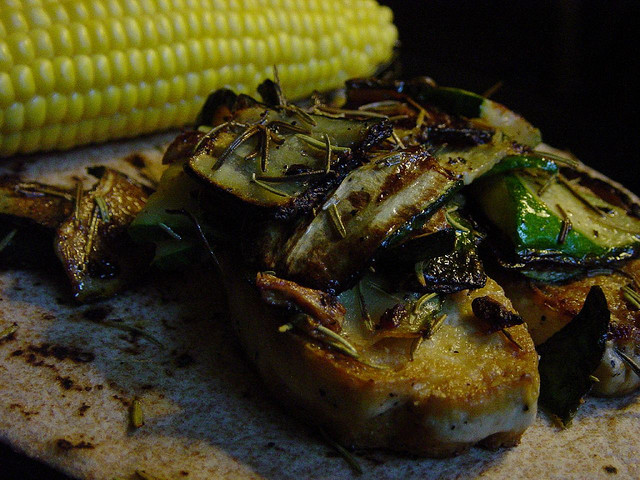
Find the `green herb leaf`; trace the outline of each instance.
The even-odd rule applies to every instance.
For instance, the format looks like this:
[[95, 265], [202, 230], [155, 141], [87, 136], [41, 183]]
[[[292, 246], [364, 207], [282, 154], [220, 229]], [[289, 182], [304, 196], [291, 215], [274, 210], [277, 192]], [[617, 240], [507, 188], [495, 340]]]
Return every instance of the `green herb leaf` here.
[[610, 314], [605, 297], [600, 286], [595, 286], [590, 289], [581, 311], [576, 315], [572, 321], [536, 349], [540, 355], [539, 369], [541, 380], [540, 404], [560, 419], [566, 427], [577, 411], [583, 396], [588, 393], [592, 385], [591, 376], [600, 363], [605, 349], [605, 335], [608, 329]]

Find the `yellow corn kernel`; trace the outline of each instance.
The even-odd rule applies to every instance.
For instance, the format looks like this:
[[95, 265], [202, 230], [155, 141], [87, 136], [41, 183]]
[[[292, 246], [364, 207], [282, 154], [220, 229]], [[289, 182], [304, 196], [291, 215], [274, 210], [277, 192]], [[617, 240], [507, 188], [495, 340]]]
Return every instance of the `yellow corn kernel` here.
[[371, 0], [235, 0], [62, 0], [58, 1], [0, 0], [0, 157], [35, 151], [70, 148], [79, 145], [132, 136], [184, 125], [193, 121], [209, 93], [217, 88], [226, 87], [253, 95], [258, 84], [272, 74], [272, 66], [277, 65], [283, 90], [290, 100], [306, 96], [313, 91], [339, 88], [348, 77], [371, 75], [378, 65], [389, 61], [397, 36], [390, 10]]

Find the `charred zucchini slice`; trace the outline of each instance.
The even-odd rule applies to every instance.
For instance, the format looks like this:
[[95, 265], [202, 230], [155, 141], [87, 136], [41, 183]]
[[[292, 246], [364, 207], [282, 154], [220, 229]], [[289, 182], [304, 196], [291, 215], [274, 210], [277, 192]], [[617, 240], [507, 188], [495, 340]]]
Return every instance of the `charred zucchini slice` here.
[[517, 258], [525, 263], [544, 261], [573, 266], [595, 266], [636, 256], [640, 247], [640, 219], [620, 204], [615, 205], [605, 200], [580, 182], [580, 176], [571, 181], [563, 175], [555, 176], [528, 171], [512, 172], [482, 180], [474, 186], [474, 197], [484, 214], [512, 243]]
[[392, 132], [385, 119], [378, 118], [362, 120], [335, 118], [322, 115], [308, 115], [299, 109], [265, 105], [245, 96], [239, 96], [232, 115], [228, 121], [208, 129], [200, 127], [206, 134], [195, 147], [186, 167], [199, 179], [250, 204], [265, 207], [284, 207], [308, 189], [309, 185], [326, 176], [339, 165], [384, 139]]
[[502, 105], [472, 92], [456, 88], [444, 87], [437, 86], [431, 79], [418, 78], [413, 80], [389, 82], [372, 79], [358, 79], [347, 82], [348, 102], [362, 104], [391, 98], [398, 99], [409, 97], [419, 104], [435, 106], [448, 113], [462, 116], [471, 119], [479, 119], [489, 126], [501, 131], [511, 139], [523, 145], [531, 147], [538, 145], [541, 141], [540, 131], [521, 116]]
[[423, 223], [460, 188], [488, 171], [505, 156], [514, 154], [514, 145], [496, 139], [490, 143], [469, 149], [450, 151], [443, 150], [434, 156], [422, 149], [408, 149], [376, 159], [350, 173], [311, 221], [302, 221], [280, 251], [281, 258], [276, 267], [284, 274], [319, 289], [334, 289], [341, 291], [350, 286], [380, 247], [416, 228], [417, 221]]

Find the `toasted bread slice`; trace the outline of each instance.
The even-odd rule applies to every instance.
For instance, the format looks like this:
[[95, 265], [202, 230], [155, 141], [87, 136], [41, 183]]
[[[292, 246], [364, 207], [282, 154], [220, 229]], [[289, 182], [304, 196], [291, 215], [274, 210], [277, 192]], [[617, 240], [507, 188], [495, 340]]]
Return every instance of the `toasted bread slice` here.
[[402, 346], [368, 342], [361, 332], [362, 318], [348, 313], [340, 334], [359, 349], [363, 358], [376, 358], [376, 365], [353, 358], [301, 334], [279, 331], [279, 326], [288, 321], [281, 311], [267, 305], [228, 258], [223, 264], [230, 299], [230, 307], [241, 342], [272, 394], [304, 421], [323, 428], [335, 441], [355, 447], [380, 448], [438, 457], [454, 455], [478, 443], [492, 448], [517, 444], [523, 432], [535, 419], [539, 386], [536, 351], [525, 326], [521, 325], [507, 329], [517, 345], [498, 332], [488, 334], [479, 320], [474, 317], [470, 303], [475, 297], [489, 295], [510, 310], [511, 306], [498, 283], [489, 280], [484, 288], [450, 295], [444, 302], [442, 311], [448, 315], [444, 324], [415, 350], [411, 360]]

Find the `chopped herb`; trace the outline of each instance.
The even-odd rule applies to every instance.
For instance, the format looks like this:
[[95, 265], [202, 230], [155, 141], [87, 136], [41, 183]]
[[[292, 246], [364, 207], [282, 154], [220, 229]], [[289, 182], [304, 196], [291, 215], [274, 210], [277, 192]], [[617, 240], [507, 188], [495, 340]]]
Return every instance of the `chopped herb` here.
[[366, 104], [360, 105], [357, 110], [375, 110], [384, 109], [395, 108], [406, 105], [406, 104], [397, 100], [385, 100], [381, 101], [373, 102]]
[[551, 174], [538, 190], [537, 193], [538, 196], [541, 196], [549, 187], [552, 184], [557, 180], [557, 172], [556, 172], [552, 174]]
[[587, 198], [579, 192], [573, 184], [561, 174], [558, 174], [557, 178], [572, 194], [586, 206], [601, 217], [605, 217], [605, 214]]
[[347, 232], [339, 212], [337, 208], [336, 204], [333, 203], [328, 207], [329, 217], [335, 229], [342, 239], [347, 237]]
[[73, 218], [77, 221], [79, 220], [79, 208], [82, 200], [83, 192], [83, 184], [81, 180], [78, 180], [76, 183], [75, 198]]
[[509, 332], [505, 329], [501, 329], [500, 331], [504, 336], [506, 338], [519, 350], [523, 350], [522, 349], [521, 345], [519, 345]]
[[285, 197], [289, 197], [290, 195], [285, 192], [282, 191], [275, 188], [260, 180], [256, 177], [255, 173], [252, 174], [251, 182], [252, 182], [273, 194], [278, 196]]
[[[228, 126], [232, 122], [224, 122], [212, 128], [202, 137], [199, 140], [194, 147], [192, 151], [192, 154], [196, 154], [196, 153], [204, 141], [215, 133], [216, 133], [220, 130]], [[200, 126], [199, 129], [201, 128]]]
[[414, 264], [414, 271], [418, 282], [422, 287], [426, 287], [426, 282], [424, 272], [424, 262], [420, 261], [419, 261]]
[[182, 240], [182, 237], [170, 227], [164, 223], [160, 222], [159, 221], [158, 225], [162, 230], [166, 232], [169, 236], [175, 240], [180, 241]]
[[11, 231], [0, 240], [0, 252], [2, 252], [11, 242], [17, 233], [17, 229], [12, 229]]
[[488, 99], [495, 93], [503, 86], [503, 81], [498, 81], [493, 85], [486, 90], [482, 95], [485, 99]]
[[222, 274], [222, 270], [221, 265], [210, 244], [199, 222], [194, 214], [185, 209], [179, 209], [175, 210], [171, 209], [167, 209], [166, 212], [172, 214], [179, 214], [184, 216], [188, 218], [193, 224], [205, 248], [217, 269], [220, 274]]
[[328, 105], [316, 105], [313, 110], [319, 110], [320, 112], [340, 115], [344, 117], [366, 117], [383, 118], [387, 118], [387, 115], [375, 112], [364, 110], [353, 110], [327, 106]]
[[616, 347], [614, 347], [614, 352], [631, 368], [638, 377], [640, 377], [640, 365], [637, 364], [634, 360], [621, 350]]
[[284, 324], [279, 327], [278, 330], [280, 333], [284, 333], [289, 331], [293, 329], [294, 327], [295, 326], [291, 323], [286, 323], [288, 324]]
[[[326, 150], [326, 143], [318, 140], [310, 136], [303, 134], [296, 134], [297, 139], [298, 138], [310, 146], [318, 149], [324, 151]], [[345, 152], [347, 153], [351, 151], [350, 147], [332, 146], [332, 151], [339, 152]]]
[[321, 434], [325, 441], [339, 453], [354, 471], [355, 473], [359, 475], [363, 473], [363, 471], [358, 461], [354, 458], [352, 454], [342, 446], [329, 437], [321, 427], [319, 430]]
[[630, 303], [637, 309], [640, 309], [640, 294], [629, 285], [623, 286], [621, 290], [622, 290], [624, 298]]
[[305, 128], [301, 126], [295, 125], [279, 120], [271, 120], [267, 125], [268, 128], [273, 129], [278, 129], [276, 130], [283, 129], [288, 130], [295, 133], [310, 134], [311, 132], [310, 128]]
[[145, 480], [163, 480], [160, 478], [150, 474], [143, 470], [136, 470], [135, 473], [140, 479]]
[[337, 346], [338, 343], [345, 348], [349, 355], [355, 358], [359, 358], [356, 348], [343, 337], [324, 326], [318, 323], [315, 327], [318, 331], [333, 341], [337, 342], [337, 344], [332, 342], [332, 346]]
[[396, 300], [401, 303], [405, 301], [404, 300], [396, 295], [392, 293], [391, 293], [385, 289], [380, 285], [376, 283], [371, 280], [367, 280], [367, 281], [370, 285], [372, 287], [382, 293], [395, 300]]
[[440, 328], [444, 323], [447, 317], [447, 314], [441, 314], [435, 321], [432, 325], [430, 329], [429, 334], [427, 338], [429, 338], [435, 334]]
[[287, 109], [293, 113], [301, 120], [305, 123], [313, 126], [317, 126], [317, 122], [306, 112], [296, 105], [287, 105]]
[[20, 193], [27, 196], [40, 196], [49, 195], [63, 198], [69, 200], [73, 200], [73, 196], [66, 192], [44, 185], [33, 183], [19, 183], [15, 188], [16, 192]]
[[396, 130], [392, 130], [392, 135], [391, 135], [395, 144], [401, 149], [403, 150], [406, 148], [402, 141], [395, 131]]
[[14, 333], [18, 330], [18, 324], [14, 322], [13, 324], [0, 331], [0, 340], [2, 340], [8, 337]]
[[327, 175], [325, 170], [313, 170], [309, 171], [291, 175], [273, 176], [256, 176], [256, 179], [263, 182], [280, 183], [295, 181], [306, 180], [310, 178], [310, 177]]
[[323, 134], [323, 136], [325, 143], [325, 161], [326, 165], [325, 169], [326, 173], [329, 173], [331, 166], [332, 146], [330, 142], [329, 136], [327, 134]]
[[572, 223], [564, 209], [558, 204], [556, 204], [557, 209], [559, 210], [563, 218], [560, 232], [557, 241], [560, 244], [564, 243], [568, 234], [572, 228]]
[[131, 405], [130, 416], [131, 426], [136, 429], [142, 427], [144, 424], [144, 420], [141, 403], [138, 398], [134, 398]]
[[107, 203], [103, 196], [97, 194], [94, 199], [99, 211], [101, 220], [106, 223], [110, 221], [110, 215]]
[[140, 328], [124, 324], [117, 322], [107, 320], [103, 320], [95, 323], [109, 327], [130, 333], [141, 337], [146, 339], [160, 347], [164, 347], [164, 344], [151, 335], [147, 333]]
[[83, 268], [88, 264], [88, 260], [94, 244], [95, 239], [97, 235], [98, 225], [98, 210], [97, 205], [93, 210], [91, 216], [87, 238], [85, 246]]
[[211, 169], [216, 170], [221, 166], [228, 156], [232, 154], [236, 149], [246, 141], [255, 135], [261, 132], [261, 130], [257, 124], [255, 124], [247, 127], [239, 136], [235, 138], [218, 158], [214, 163]]
[[470, 231], [471, 230], [463, 225], [450, 215], [452, 213], [456, 211], [457, 207], [451, 209], [445, 210], [444, 214], [447, 221], [452, 227], [457, 230], [465, 233], [469, 233]]
[[414, 362], [414, 357], [415, 353], [420, 346], [423, 342], [424, 341], [424, 337], [423, 336], [419, 336], [413, 340], [410, 347], [409, 354], [410, 361]]
[[375, 326], [367, 308], [364, 297], [361, 287], [361, 283], [359, 281], [355, 287], [360, 308], [363, 317], [364, 317], [365, 321], [364, 323], [368, 330], [373, 331], [375, 328]]
[[533, 149], [533, 153], [534, 153], [544, 158], [548, 158], [555, 161], [559, 163], [565, 164], [571, 167], [576, 167], [580, 164], [576, 160], [547, 152], [542, 151]]

